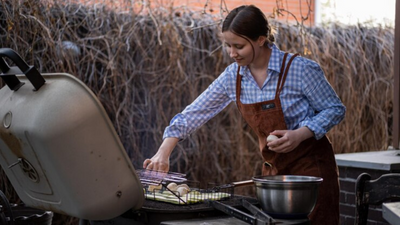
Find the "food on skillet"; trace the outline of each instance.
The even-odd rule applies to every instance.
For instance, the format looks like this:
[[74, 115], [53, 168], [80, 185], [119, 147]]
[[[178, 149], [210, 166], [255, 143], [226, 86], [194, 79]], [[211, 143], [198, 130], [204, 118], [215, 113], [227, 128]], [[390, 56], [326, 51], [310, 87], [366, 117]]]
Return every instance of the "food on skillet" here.
[[182, 187], [184, 187], [189, 190], [187, 191], [190, 191], [190, 189], [188, 185], [186, 184], [181, 184], [176, 186], [178, 187], [176, 188]]
[[176, 183], [172, 182], [167, 185], [167, 189], [170, 191], [177, 192], [182, 196], [187, 193], [190, 192], [190, 189], [188, 185], [187, 184], [183, 184], [177, 185]]
[[169, 189], [171, 191], [177, 191], [178, 185], [176, 183], [172, 182], [167, 185], [167, 189]]
[[149, 192], [153, 192], [158, 190], [158, 191], [162, 189], [162, 185], [160, 184], [158, 185], [149, 185], [148, 190]]
[[177, 188], [177, 192], [178, 192], [180, 196], [183, 196], [187, 194], [188, 192], [189, 194], [189, 189], [185, 187], [182, 186]]

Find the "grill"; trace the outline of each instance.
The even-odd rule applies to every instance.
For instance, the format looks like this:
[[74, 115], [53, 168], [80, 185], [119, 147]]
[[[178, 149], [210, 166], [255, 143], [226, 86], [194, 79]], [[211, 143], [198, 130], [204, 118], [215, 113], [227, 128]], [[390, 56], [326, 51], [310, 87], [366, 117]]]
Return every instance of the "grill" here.
[[[260, 208], [256, 199], [248, 197], [234, 195], [234, 187], [253, 184], [253, 180], [243, 181], [218, 186], [208, 185], [211, 188], [203, 189], [193, 188], [193, 183], [187, 181], [184, 174], [170, 173], [164, 173], [142, 170], [138, 171], [140, 179], [145, 186], [145, 195], [147, 200], [141, 209], [142, 210], [125, 213], [122, 218], [131, 220], [130, 223], [153, 224], [175, 225], [191, 223], [196, 224], [211, 221], [220, 224], [246, 224], [273, 225], [277, 224], [300, 225], [309, 225], [310, 223], [307, 217], [291, 217], [291, 214], [279, 219], [263, 212]], [[192, 202], [190, 197], [185, 196], [181, 196], [168, 188], [167, 182], [182, 182], [191, 183], [192, 191], [202, 193], [203, 197], [200, 201]], [[165, 191], [168, 195], [180, 200], [176, 202], [162, 203], [163, 200], [156, 197]], [[158, 185], [160, 189], [152, 190], [151, 192], [147, 191], [148, 186], [145, 184]], [[94, 224], [102, 225], [102, 221]], [[240, 219], [236, 221], [233, 217]]]
[[[13, 49], [1, 48], [0, 53], [0, 75], [6, 85], [0, 91], [0, 164], [20, 198], [27, 207], [53, 212], [79, 218], [83, 221], [89, 220], [94, 224], [110, 224], [104, 221], [117, 219], [132, 224], [172, 224], [164, 221], [184, 221], [188, 219], [196, 219], [213, 218], [224, 215], [229, 217], [233, 216], [247, 222], [259, 217], [249, 205], [255, 206], [259, 203], [254, 198], [234, 195], [234, 184], [202, 189], [192, 186], [192, 191], [197, 191], [201, 198], [183, 196], [168, 188], [167, 184], [171, 182], [189, 183], [184, 174], [172, 173], [157, 173], [153, 171], [135, 170], [113, 126], [100, 102], [87, 86], [72, 75], [61, 73], [51, 73], [41, 74], [33, 66], [29, 66]], [[149, 190], [150, 185], [162, 185], [161, 192], [168, 191], [177, 200], [174, 204], [156, 201], [158, 192]], [[272, 219], [260, 224], [283, 224]], [[9, 59], [17, 65], [11, 68], [3, 58]], [[250, 210], [255, 217], [245, 213]], [[302, 223], [286, 223], [290, 224], [304, 224]], [[2, 222], [7, 219], [2, 217]]]
[[[106, 112], [99, 101], [89, 88], [74, 76], [62, 73], [53, 73], [41, 74], [32, 66], [28, 66], [24, 60], [12, 49], [2, 48], [0, 52], [0, 63], [1, 77], [6, 85], [0, 91], [0, 164], [21, 200], [29, 207], [46, 210], [79, 218], [91, 220], [104, 220], [116, 217], [131, 209], [140, 209], [144, 202], [143, 187], [121, 142]], [[16, 66], [10, 67], [4, 58], [11, 60]]]

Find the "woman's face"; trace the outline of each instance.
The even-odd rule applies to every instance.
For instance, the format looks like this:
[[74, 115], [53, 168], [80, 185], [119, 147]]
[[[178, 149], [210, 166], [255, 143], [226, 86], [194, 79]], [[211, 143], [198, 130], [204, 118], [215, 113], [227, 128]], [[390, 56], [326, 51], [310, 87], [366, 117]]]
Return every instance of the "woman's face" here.
[[256, 42], [252, 41], [249, 38], [249, 41], [244, 38], [233, 33], [229, 31], [226, 31], [222, 33], [224, 41], [224, 44], [229, 55], [232, 58], [236, 61], [239, 66], [243, 66], [248, 65], [253, 61], [254, 54], [252, 45], [255, 46]]

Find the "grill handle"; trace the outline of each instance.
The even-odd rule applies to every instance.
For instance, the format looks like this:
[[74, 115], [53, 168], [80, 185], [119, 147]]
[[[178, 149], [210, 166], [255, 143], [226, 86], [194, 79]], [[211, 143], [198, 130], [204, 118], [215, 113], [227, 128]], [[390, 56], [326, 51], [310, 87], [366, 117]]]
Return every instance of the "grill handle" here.
[[[30, 66], [13, 50], [9, 48], [0, 48], [0, 69], [2, 72], [0, 75], [3, 80], [10, 89], [16, 92], [24, 83], [17, 78], [16, 74], [24, 74], [34, 87], [34, 91], [38, 90], [42, 87], [45, 82], [44, 78], [34, 66]], [[4, 59], [4, 56], [12, 60], [17, 66], [11, 68]]]

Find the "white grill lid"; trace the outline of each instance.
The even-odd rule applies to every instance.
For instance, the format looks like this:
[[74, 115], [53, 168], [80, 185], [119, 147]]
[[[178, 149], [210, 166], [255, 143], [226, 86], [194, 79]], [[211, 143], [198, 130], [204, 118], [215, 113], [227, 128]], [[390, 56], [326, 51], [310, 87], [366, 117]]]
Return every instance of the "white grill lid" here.
[[[72, 75], [62, 73], [46, 74], [41, 75], [32, 67], [28, 67], [24, 61], [11, 49], [0, 49], [0, 64], [1, 76], [7, 85], [0, 90], [0, 164], [20, 198], [28, 206], [90, 220], [104, 220], [118, 216], [128, 210], [141, 208], [144, 201], [143, 188], [119, 138], [103, 107], [96, 97], [86, 85]], [[2, 57], [9, 57], [19, 67], [9, 67]]]

